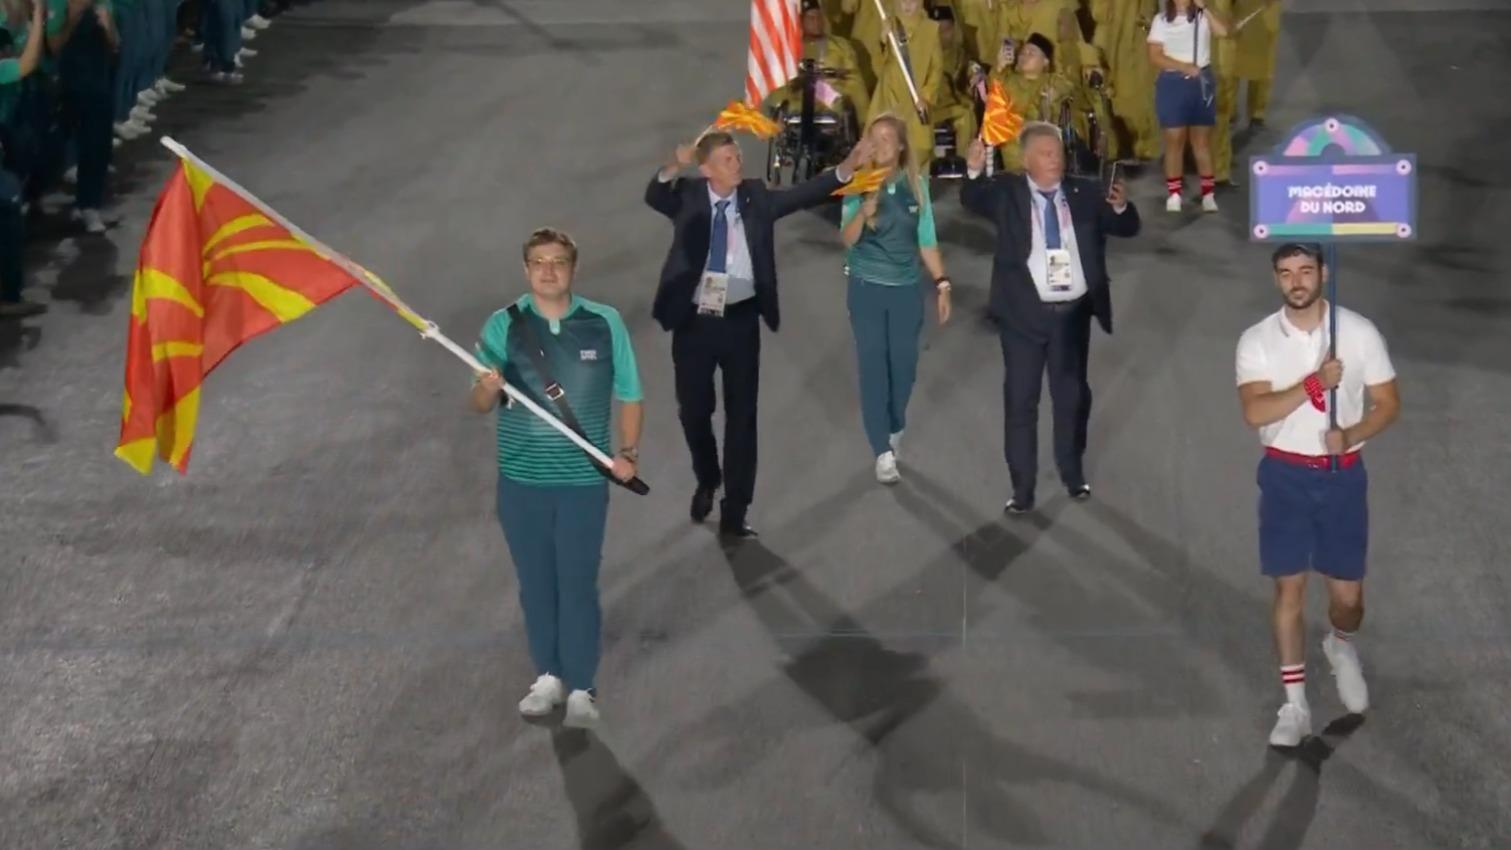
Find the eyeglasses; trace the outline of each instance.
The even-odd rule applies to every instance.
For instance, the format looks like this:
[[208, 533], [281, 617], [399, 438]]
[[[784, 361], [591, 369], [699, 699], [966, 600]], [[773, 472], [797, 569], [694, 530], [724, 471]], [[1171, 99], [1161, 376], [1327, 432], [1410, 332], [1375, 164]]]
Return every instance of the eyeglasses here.
[[527, 265], [533, 270], [540, 271], [550, 268], [557, 270], [563, 270], [569, 268], [573, 265], [573, 261], [569, 258], [563, 257], [551, 257], [547, 258], [536, 258], [529, 261]]

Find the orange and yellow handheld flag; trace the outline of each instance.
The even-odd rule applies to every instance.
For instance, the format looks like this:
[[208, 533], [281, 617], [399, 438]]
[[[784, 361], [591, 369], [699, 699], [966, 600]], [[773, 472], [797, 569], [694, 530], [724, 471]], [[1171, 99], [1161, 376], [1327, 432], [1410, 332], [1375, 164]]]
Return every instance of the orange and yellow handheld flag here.
[[981, 137], [989, 145], [998, 146], [1016, 139], [1024, 124], [1024, 118], [1013, 110], [1012, 100], [999, 80], [992, 80], [983, 114]]
[[134, 281], [127, 342], [121, 435], [115, 454], [143, 474], [149, 474], [156, 456], [183, 473], [187, 470], [204, 378], [231, 352], [245, 342], [299, 317], [361, 282], [214, 176], [183, 158], [159, 197], [141, 249]]
[[739, 101], [732, 100], [720, 113], [712, 126], [717, 129], [748, 132], [762, 140], [768, 140], [774, 137], [781, 129], [777, 122], [764, 114], [758, 109]]
[[851, 195], [866, 194], [878, 190], [885, 181], [888, 171], [887, 169], [877, 168], [873, 169], [860, 169], [855, 172], [850, 182], [842, 185], [831, 193], [832, 196], [841, 197]]

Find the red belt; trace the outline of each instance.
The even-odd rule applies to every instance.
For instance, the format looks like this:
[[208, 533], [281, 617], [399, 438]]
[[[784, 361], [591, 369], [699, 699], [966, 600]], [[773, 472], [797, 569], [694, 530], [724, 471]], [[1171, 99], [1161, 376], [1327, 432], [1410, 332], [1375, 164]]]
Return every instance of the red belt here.
[[[1266, 447], [1265, 452], [1267, 456], [1291, 464], [1315, 469], [1326, 470], [1330, 468], [1330, 456], [1325, 455], [1321, 456], [1306, 455], [1288, 452], [1274, 448]], [[1348, 468], [1360, 461], [1362, 456], [1362, 452], [1354, 451], [1340, 456], [1340, 468]]]

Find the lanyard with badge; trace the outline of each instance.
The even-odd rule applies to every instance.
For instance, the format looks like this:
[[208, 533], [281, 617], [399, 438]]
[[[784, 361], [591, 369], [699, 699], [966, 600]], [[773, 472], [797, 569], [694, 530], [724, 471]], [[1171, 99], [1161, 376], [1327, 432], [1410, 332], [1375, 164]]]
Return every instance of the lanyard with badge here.
[[[734, 225], [723, 213], [724, 202], [719, 202], [720, 210], [714, 221], [709, 254], [710, 261], [718, 257], [718, 269], [706, 268], [703, 273], [697, 299], [697, 311], [699, 315], [719, 317], [724, 317], [728, 295], [729, 277], [727, 270], [730, 257], [729, 233]], [[722, 223], [723, 232], [718, 231]]]
[[[1052, 203], [1055, 207], [1061, 236], [1061, 248], [1049, 248], [1046, 240], [1045, 253], [1046, 263], [1044, 280], [1051, 293], [1067, 293], [1071, 291], [1073, 284], [1071, 252], [1064, 246], [1064, 236], [1073, 226], [1067, 203], [1062, 193], [1057, 192]], [[1040, 232], [1047, 235], [1040, 205], [1036, 199], [1032, 205], [1035, 222]]]

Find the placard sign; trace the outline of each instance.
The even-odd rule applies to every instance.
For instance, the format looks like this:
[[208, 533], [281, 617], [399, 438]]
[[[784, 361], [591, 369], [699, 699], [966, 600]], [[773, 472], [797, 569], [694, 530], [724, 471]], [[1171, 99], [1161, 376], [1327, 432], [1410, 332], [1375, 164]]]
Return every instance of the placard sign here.
[[1415, 154], [1393, 154], [1377, 133], [1357, 118], [1343, 114], [1314, 118], [1297, 126], [1272, 154], [1250, 157], [1250, 239], [1256, 241], [1354, 242], [1415, 240], [1416, 236], [1417, 174]]

